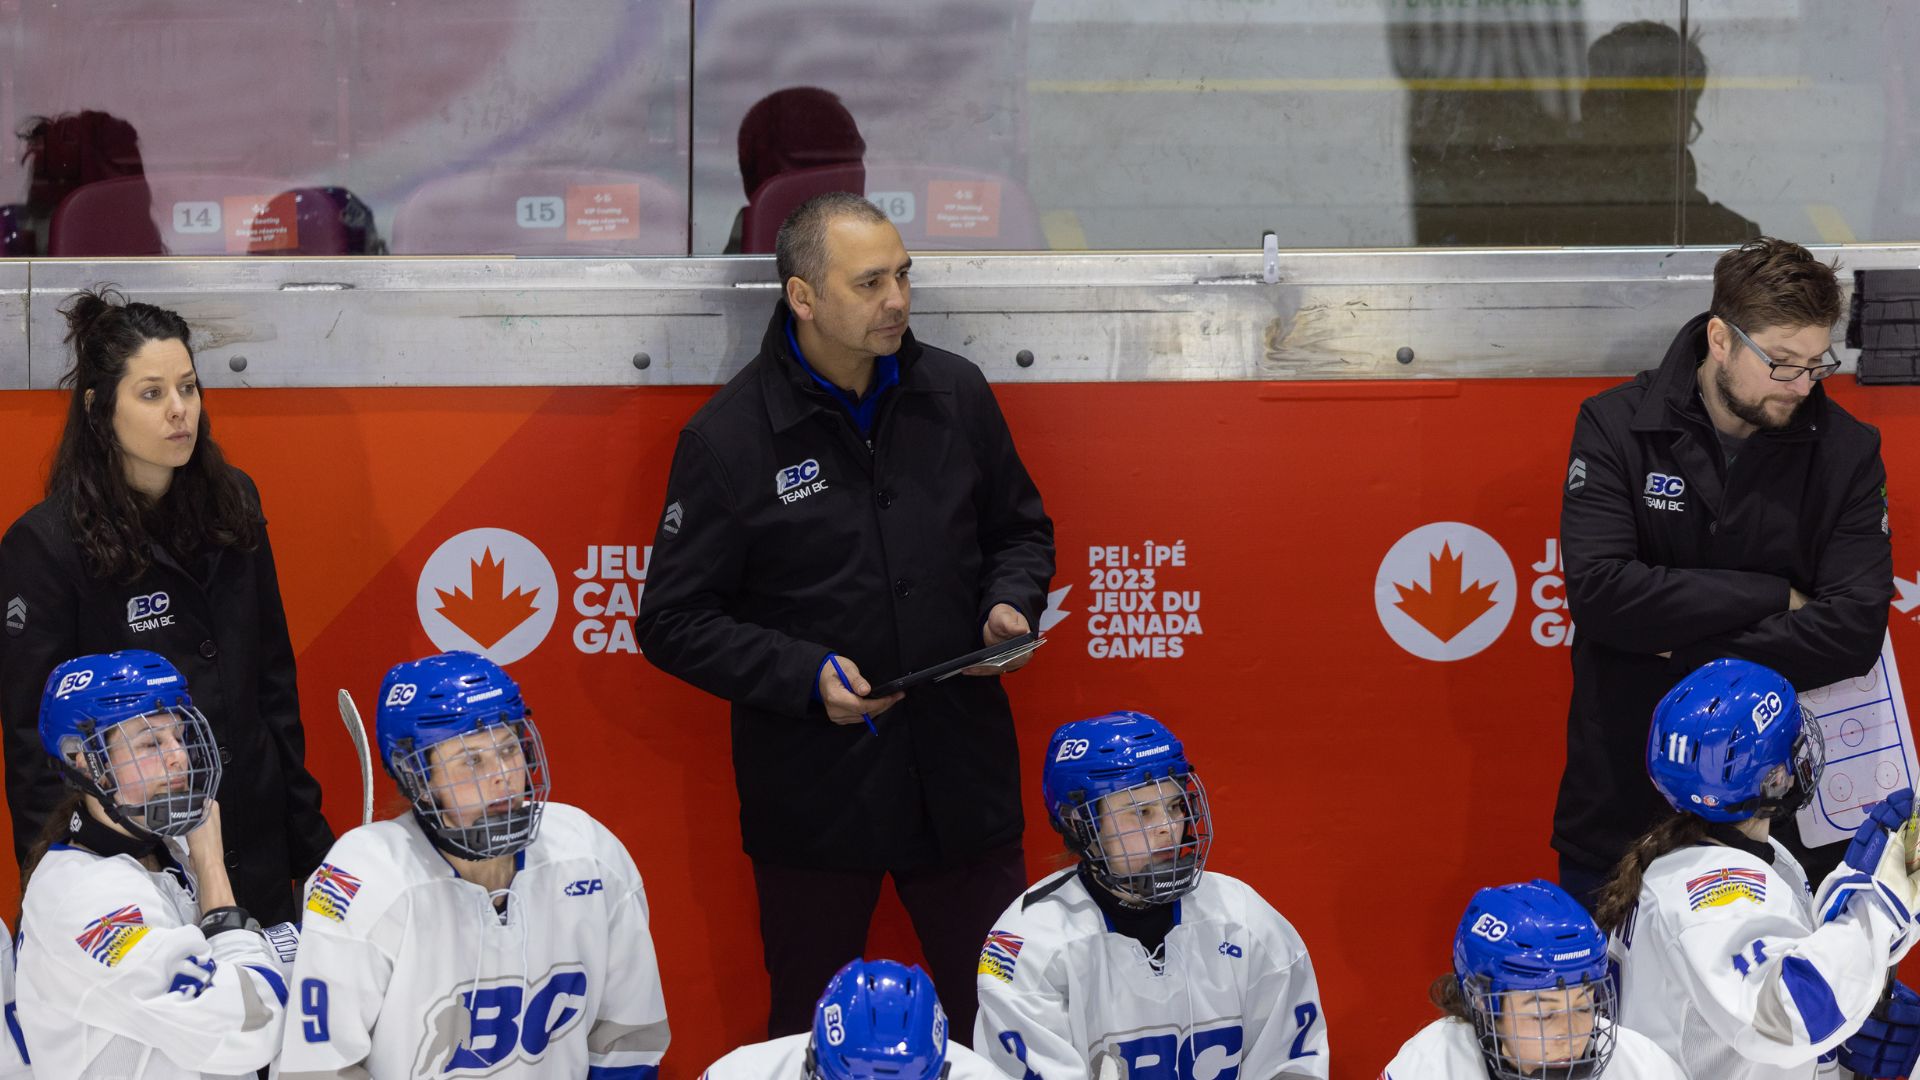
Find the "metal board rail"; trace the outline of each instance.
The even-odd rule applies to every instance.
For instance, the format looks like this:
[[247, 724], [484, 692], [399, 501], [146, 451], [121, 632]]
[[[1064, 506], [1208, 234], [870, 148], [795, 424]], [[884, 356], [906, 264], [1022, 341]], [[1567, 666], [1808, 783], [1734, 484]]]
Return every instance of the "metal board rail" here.
[[[1271, 283], [1261, 253], [927, 255], [916, 259], [913, 328], [920, 339], [962, 353], [1002, 382], [1515, 378], [1626, 375], [1656, 362], [1678, 325], [1707, 306], [1715, 249], [1475, 250], [1282, 252]], [[111, 281], [136, 298], [178, 309], [195, 328], [202, 376], [212, 386], [696, 385], [723, 383], [757, 348], [775, 292], [771, 260], [763, 257], [638, 259], [262, 259], [28, 260], [0, 263], [0, 388], [52, 388], [68, 365], [59, 303], [76, 288]], [[1920, 268], [1920, 245], [1860, 245], [1816, 249], [1851, 269]]]

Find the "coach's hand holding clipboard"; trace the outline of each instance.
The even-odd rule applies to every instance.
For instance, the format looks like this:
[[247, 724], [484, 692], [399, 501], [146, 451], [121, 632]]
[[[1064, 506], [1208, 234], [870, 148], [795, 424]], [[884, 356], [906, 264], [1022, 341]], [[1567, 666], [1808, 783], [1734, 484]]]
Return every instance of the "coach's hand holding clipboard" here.
[[995, 605], [983, 630], [983, 638], [988, 644], [983, 648], [930, 666], [907, 672], [890, 681], [872, 688], [869, 695], [876, 698], [902, 693], [921, 684], [940, 682], [961, 674], [980, 676], [1004, 674], [1022, 667], [1045, 640], [1032, 632], [1024, 616], [1010, 606]]
[[[983, 628], [983, 645], [993, 646], [1012, 640], [1035, 635], [1026, 616], [1009, 604], [1000, 603], [991, 608]], [[1036, 636], [1032, 647], [1000, 664], [989, 664], [966, 668], [962, 674], [978, 676], [1008, 674], [1026, 665], [1041, 639]]]

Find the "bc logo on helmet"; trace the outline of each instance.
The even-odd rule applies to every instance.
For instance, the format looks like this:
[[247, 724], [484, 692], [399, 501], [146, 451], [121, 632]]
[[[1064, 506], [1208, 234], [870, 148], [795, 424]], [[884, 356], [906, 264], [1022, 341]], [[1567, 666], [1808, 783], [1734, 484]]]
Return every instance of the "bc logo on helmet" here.
[[823, 1013], [823, 1021], [826, 1033], [827, 1042], [833, 1046], [840, 1046], [845, 1041], [845, 1031], [841, 1007], [838, 1003], [828, 1004]]
[[1090, 741], [1086, 739], [1076, 739], [1064, 739], [1056, 753], [1055, 762], [1061, 762], [1077, 760], [1085, 756], [1090, 750]]
[[1471, 928], [1472, 933], [1489, 941], [1496, 942], [1502, 940], [1509, 932], [1509, 925], [1491, 914], [1483, 913]]
[[1763, 733], [1780, 714], [1784, 709], [1784, 703], [1777, 692], [1769, 691], [1765, 697], [1755, 704], [1751, 714], [1757, 733]]
[[94, 674], [90, 669], [66, 674], [56, 688], [55, 695], [58, 699], [71, 693], [84, 689], [91, 683]]
[[396, 683], [390, 689], [385, 702], [386, 706], [403, 706], [410, 703], [415, 697], [417, 693], [417, 685], [409, 683]]

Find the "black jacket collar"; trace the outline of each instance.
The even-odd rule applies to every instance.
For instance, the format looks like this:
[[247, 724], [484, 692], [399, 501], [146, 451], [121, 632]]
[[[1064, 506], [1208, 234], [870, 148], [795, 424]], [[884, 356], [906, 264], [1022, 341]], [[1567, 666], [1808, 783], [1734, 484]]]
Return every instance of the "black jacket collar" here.
[[[1631, 426], [1636, 431], [1674, 431], [1691, 430], [1700, 435], [1712, 435], [1713, 425], [1698, 392], [1697, 369], [1707, 355], [1706, 328], [1712, 312], [1702, 312], [1681, 328], [1658, 369], [1652, 372], [1649, 390], [1638, 406]], [[1814, 437], [1825, 423], [1828, 401], [1824, 387], [1815, 383], [1808, 400], [1785, 429], [1756, 431], [1756, 436], [1782, 440], [1796, 440]]]
[[[787, 302], [783, 297], [776, 304], [753, 364], [757, 365], [772, 429], [777, 433], [791, 428], [816, 411], [832, 411], [838, 407], [815, 383], [793, 354], [787, 339], [786, 326], [792, 312]], [[900, 390], [917, 389], [910, 377], [923, 350], [909, 329], [905, 334], [897, 356], [900, 369]]]

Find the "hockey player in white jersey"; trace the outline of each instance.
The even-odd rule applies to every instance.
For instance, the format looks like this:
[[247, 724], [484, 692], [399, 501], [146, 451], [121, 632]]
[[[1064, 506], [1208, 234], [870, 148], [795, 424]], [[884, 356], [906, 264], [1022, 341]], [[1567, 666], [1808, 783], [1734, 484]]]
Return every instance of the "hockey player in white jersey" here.
[[1798, 862], [1768, 833], [1771, 820], [1795, 812], [1816, 788], [1824, 756], [1821, 729], [1784, 677], [1755, 663], [1722, 658], [1704, 665], [1681, 681], [1658, 703], [1651, 723], [1647, 755], [1650, 778], [1677, 814], [1656, 826], [1633, 847], [1601, 894], [1595, 914], [1620, 970], [1621, 1023], [1654, 1039], [1693, 1077], [1720, 1080], [1789, 1080], [1833, 1072], [1822, 1060], [1859, 1031], [1887, 987], [1887, 971], [1909, 948], [1920, 885], [1907, 869], [1901, 818], [1877, 807], [1815, 897]]
[[131, 650], [72, 659], [53, 668], [43, 694], [39, 726], [42, 743], [78, 797], [50, 819], [48, 843], [28, 861], [17, 969], [17, 1020], [36, 1076], [48, 1080], [89, 1077], [169, 1080], [250, 1073], [270, 1063], [280, 1043], [288, 989], [277, 956], [234, 898], [225, 867], [216, 792], [222, 769], [209, 723], [192, 704], [184, 678], [169, 662], [151, 651]]
[[308, 882], [301, 954], [295, 968], [294, 999], [278, 1073], [285, 1080], [327, 1077], [654, 1080], [669, 1034], [642, 881], [624, 846], [582, 809], [548, 801], [549, 774], [540, 739], [516, 682], [499, 666], [473, 653], [451, 652], [394, 666], [381, 686], [375, 733], [382, 762], [412, 806], [412, 813], [354, 829], [340, 838]]
[[1294, 928], [1245, 883], [1205, 869], [1212, 823], [1204, 790], [1178, 739], [1155, 718], [1131, 711], [1065, 724], [1052, 735], [1043, 767], [1043, 795], [1049, 818], [1079, 864], [1041, 880], [1005, 912], [983, 945], [977, 979], [980, 1006], [972, 1044], [1004, 1073], [1018, 1080], [1179, 1080], [1199, 1058], [1248, 1078], [1329, 1076], [1326, 1024], [1309, 955]]
[[949, 1041], [947, 1020], [930, 978], [918, 967], [887, 960], [853, 960], [833, 975], [815, 1008], [813, 1031], [740, 1047], [709, 1066], [700, 1080], [1003, 1080], [997, 1069], [963, 1045]]
[[1428, 996], [1445, 1014], [1405, 1043], [1381, 1075], [1381, 1080], [1597, 1080], [1602, 1076], [1633, 1080], [1688, 1080], [1676, 1063], [1647, 1037], [1618, 1025], [1605, 937], [1580, 904], [1554, 883], [1538, 880], [1479, 890], [1470, 902], [1454, 937], [1453, 970], [1435, 979]]
[[4, 1008], [5, 1032], [0, 1038], [0, 1080], [14, 1080], [32, 1075], [23, 1034], [17, 1018], [15, 991], [15, 958], [12, 937], [4, 922], [0, 920], [0, 1007]]

